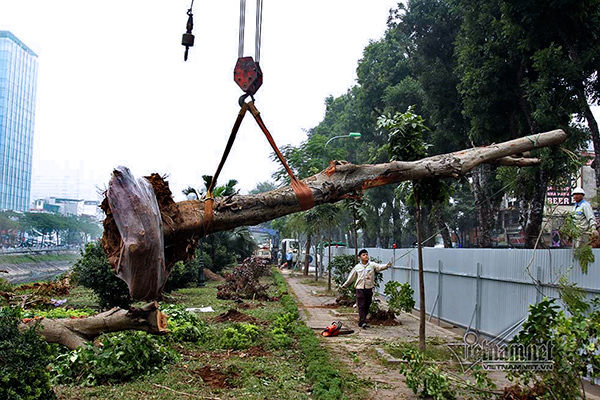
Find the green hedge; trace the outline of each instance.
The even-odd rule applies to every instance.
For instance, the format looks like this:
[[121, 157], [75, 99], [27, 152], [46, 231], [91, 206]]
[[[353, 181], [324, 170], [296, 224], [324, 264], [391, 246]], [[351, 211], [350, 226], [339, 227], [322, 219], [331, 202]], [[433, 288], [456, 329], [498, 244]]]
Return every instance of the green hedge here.
[[[341, 371], [331, 364], [331, 357], [326, 350], [321, 347], [318, 338], [312, 330], [304, 324], [298, 323], [294, 324], [293, 333], [297, 340], [306, 360], [306, 373], [308, 378], [313, 384], [312, 398], [319, 400], [335, 400], [347, 398], [342, 391], [345, 381], [345, 379]], [[278, 290], [281, 295], [281, 302], [287, 313], [298, 313], [298, 308], [292, 296], [287, 293], [287, 286], [283, 277], [278, 271], [274, 271], [274, 277]]]

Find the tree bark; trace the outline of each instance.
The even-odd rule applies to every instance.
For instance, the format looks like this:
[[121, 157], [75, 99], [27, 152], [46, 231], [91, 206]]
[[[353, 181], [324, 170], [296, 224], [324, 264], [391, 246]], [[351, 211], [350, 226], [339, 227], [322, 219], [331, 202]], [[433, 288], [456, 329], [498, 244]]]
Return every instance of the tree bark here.
[[308, 276], [309, 272], [309, 262], [312, 234], [309, 233], [307, 236], [307, 240], [305, 248], [304, 266], [303, 273], [304, 276]]
[[600, 187], [600, 129], [587, 100], [582, 82], [578, 82], [576, 86], [578, 95], [583, 111], [584, 117], [585, 117], [589, 127], [594, 148], [594, 160], [592, 164], [596, 175], [596, 188]]
[[538, 241], [542, 228], [543, 218], [543, 214], [548, 183], [548, 178], [547, 173], [541, 169], [536, 172], [535, 179], [536, 184], [534, 190], [531, 206], [529, 210], [527, 222], [525, 226], [525, 247], [531, 249], [538, 247], [541, 245], [543, 246], [543, 240], [539, 244]]
[[91, 341], [101, 334], [132, 329], [144, 331], [155, 334], [166, 334], [167, 316], [159, 310], [157, 302], [153, 302], [140, 308], [131, 308], [127, 310], [117, 308], [92, 316], [76, 319], [27, 319], [19, 326], [21, 330], [27, 329], [33, 325], [42, 325], [40, 333], [49, 343], [59, 343], [73, 350]]
[[446, 222], [443, 215], [442, 206], [441, 202], [432, 207], [432, 210], [436, 225], [437, 228], [441, 235], [443, 240], [444, 248], [452, 248], [452, 243], [450, 231]]
[[473, 174], [473, 191], [477, 208], [478, 224], [479, 236], [478, 234], [479, 241], [478, 246], [484, 248], [491, 247], [492, 241], [492, 235], [494, 216], [494, 210], [492, 207], [489, 190], [488, 179], [490, 172], [490, 166], [479, 166]]
[[[152, 185], [161, 214], [163, 231], [155, 238], [147, 234], [138, 236], [144, 243], [128, 243], [129, 248], [142, 249], [152, 248], [148, 242], [164, 240], [162, 259], [152, 260], [138, 253], [136, 259], [145, 260], [144, 265], [137, 265], [136, 274], [130, 274], [132, 281], [127, 284], [135, 286], [138, 279], [146, 282], [144, 270], [150, 275], [161, 277], [160, 273], [152, 272], [160, 269], [163, 259], [167, 274], [176, 261], [188, 259], [193, 253], [198, 239], [210, 233], [227, 230], [240, 226], [250, 226], [302, 210], [290, 186], [255, 195], [237, 195], [215, 199], [213, 221], [208, 229], [203, 228], [204, 200], [188, 200], [177, 203], [173, 201], [168, 185], [158, 174], [147, 177]], [[316, 205], [336, 202], [367, 189], [404, 181], [435, 177], [457, 177], [465, 174], [479, 164], [499, 162], [510, 165], [532, 164], [538, 160], [511, 157], [536, 148], [560, 144], [566, 140], [566, 135], [561, 129], [521, 138], [502, 143], [435, 156], [412, 162], [393, 162], [381, 164], [355, 165], [344, 162], [332, 162], [327, 169], [304, 180], [312, 191]], [[106, 214], [102, 244], [113, 270], [119, 269], [123, 241], [114, 220], [114, 216], [135, 215], [137, 207], [112, 207], [119, 202], [110, 199], [113, 194], [126, 193], [128, 184], [124, 178], [129, 173], [125, 167], [114, 170], [107, 193], [110, 201], [104, 201], [102, 207]], [[146, 289], [144, 293], [160, 293], [161, 281], [157, 280], [152, 287]], [[110, 190], [117, 182], [123, 190], [116, 191]], [[140, 299], [151, 300], [152, 296]]]

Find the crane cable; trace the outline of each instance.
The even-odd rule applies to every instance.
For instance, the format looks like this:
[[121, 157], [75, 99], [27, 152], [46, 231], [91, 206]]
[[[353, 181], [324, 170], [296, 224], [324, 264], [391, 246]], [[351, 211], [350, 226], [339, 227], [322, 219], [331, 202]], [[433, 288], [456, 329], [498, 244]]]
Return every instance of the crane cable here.
[[[240, 110], [236, 119], [220, 162], [206, 192], [204, 204], [203, 224], [204, 236], [208, 233], [214, 220], [214, 199], [213, 192], [218, 178], [232, 147], [246, 112], [250, 110], [255, 120], [263, 132], [269, 143], [291, 179], [291, 187], [295, 194], [301, 209], [306, 210], [314, 207], [314, 195], [308, 185], [297, 178], [289, 166], [263, 121], [254, 103], [254, 94], [262, 83], [262, 72], [259, 66], [262, 32], [262, 0], [257, 0], [256, 19], [255, 50], [256, 62], [250, 57], [243, 57], [244, 45], [246, 0], [240, 0], [239, 38], [238, 49], [238, 60], [234, 74], [234, 80], [246, 93], [239, 98]], [[245, 101], [250, 96], [250, 102]]]
[[[262, 36], [262, 18], [263, 0], [257, 0], [256, 9], [256, 20], [255, 43], [255, 59], [256, 63], [260, 63], [260, 55]], [[246, 0], [240, 0], [240, 8], [239, 31], [238, 58], [242, 58], [243, 57], [245, 41], [244, 42], [245, 30], [245, 22], [246, 4]]]

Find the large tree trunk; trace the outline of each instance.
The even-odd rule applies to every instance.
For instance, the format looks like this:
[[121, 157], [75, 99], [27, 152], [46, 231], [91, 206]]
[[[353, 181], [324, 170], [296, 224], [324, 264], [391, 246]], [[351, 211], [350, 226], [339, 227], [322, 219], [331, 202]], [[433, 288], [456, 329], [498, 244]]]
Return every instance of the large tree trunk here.
[[481, 165], [473, 172], [473, 191], [477, 208], [477, 212], [479, 228], [479, 247], [486, 248], [492, 247], [492, 234], [497, 213], [497, 209], [494, 205], [490, 195], [489, 179], [491, 174], [490, 167], [489, 165]]
[[452, 248], [452, 243], [450, 231], [444, 217], [442, 208], [444, 208], [442, 204], [438, 202], [432, 208], [433, 217], [435, 221], [438, 232], [441, 234], [444, 246], [444, 248]]
[[392, 244], [396, 244], [398, 248], [401, 247], [402, 231], [402, 221], [400, 215], [399, 209], [400, 209], [399, 205], [397, 204], [398, 200], [394, 199], [392, 206], [392, 216], [393, 220], [392, 233]]
[[594, 147], [594, 160], [592, 164], [596, 175], [596, 187], [600, 187], [600, 132], [598, 124], [595, 118], [587, 100], [582, 82], [578, 82], [576, 86], [578, 95], [584, 115], [588, 124], [589, 130], [590, 128], [591, 137]]
[[[215, 199], [213, 221], [206, 229], [203, 225], [204, 217], [204, 200], [190, 200], [174, 203], [167, 183], [156, 173], [147, 178], [152, 185], [162, 218], [162, 232], [137, 232], [138, 243], [128, 242], [126, 246], [114, 219], [135, 220], [139, 208], [134, 205], [119, 207], [120, 202], [110, 197], [126, 195], [128, 187], [138, 185], [126, 168], [115, 169], [107, 192], [108, 201], [103, 202], [103, 209], [107, 215], [104, 224], [103, 247], [114, 271], [124, 267], [120, 262], [125, 253], [135, 250], [135, 259], [140, 261], [135, 267], [135, 272], [120, 271], [130, 288], [139, 286], [141, 281], [145, 286], [139, 298], [148, 300], [161, 291], [162, 279], [161, 268], [166, 268], [167, 274], [175, 262], [186, 259], [193, 254], [198, 239], [212, 232], [228, 230], [240, 226], [254, 225], [302, 210], [290, 186], [264, 193]], [[465, 174], [478, 165], [485, 163], [526, 166], [536, 164], [539, 160], [513, 157], [537, 147], [545, 147], [560, 144], [566, 140], [566, 134], [560, 129], [498, 144], [430, 157], [412, 162], [395, 162], [371, 165], [355, 165], [343, 162], [332, 162], [326, 170], [304, 180], [313, 193], [315, 205], [333, 203], [370, 188], [411, 180], [435, 177], [457, 177]], [[158, 247], [163, 253], [154, 260], [142, 251], [153, 251]], [[155, 282], [149, 282], [147, 276], [155, 276]]]
[[310, 250], [312, 238], [312, 234], [309, 233], [307, 236], [307, 240], [305, 248], [304, 266], [303, 273], [304, 276], [308, 276], [309, 270], [309, 264]]
[[539, 169], [535, 175], [535, 181], [536, 183], [531, 204], [528, 215], [527, 222], [525, 226], [525, 247], [532, 249], [543, 245], [543, 241], [538, 242], [542, 228], [543, 218], [543, 214], [548, 183], [548, 177], [546, 171]]
[[72, 350], [92, 341], [98, 336], [103, 333], [127, 330], [140, 330], [155, 334], [166, 334], [167, 319], [166, 315], [159, 311], [157, 302], [153, 302], [141, 308], [133, 308], [126, 310], [117, 308], [89, 317], [74, 319], [26, 319], [20, 326], [21, 330], [27, 329], [33, 325], [42, 325], [40, 333], [49, 343], [59, 343]]

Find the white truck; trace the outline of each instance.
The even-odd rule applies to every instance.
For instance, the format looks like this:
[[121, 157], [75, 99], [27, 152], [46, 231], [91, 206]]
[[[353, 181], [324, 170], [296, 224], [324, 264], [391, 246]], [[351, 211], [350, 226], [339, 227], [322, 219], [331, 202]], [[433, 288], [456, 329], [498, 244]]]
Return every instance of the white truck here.
[[289, 268], [291, 263], [296, 263], [298, 258], [299, 248], [299, 242], [295, 239], [282, 239], [280, 243], [279, 253], [278, 256], [278, 260], [280, 265], [285, 263], [291, 261], [288, 265]]

